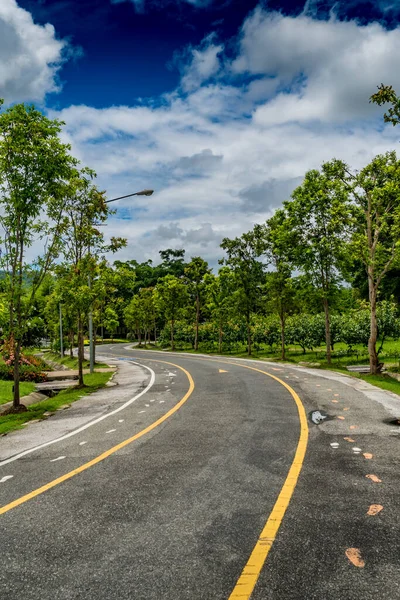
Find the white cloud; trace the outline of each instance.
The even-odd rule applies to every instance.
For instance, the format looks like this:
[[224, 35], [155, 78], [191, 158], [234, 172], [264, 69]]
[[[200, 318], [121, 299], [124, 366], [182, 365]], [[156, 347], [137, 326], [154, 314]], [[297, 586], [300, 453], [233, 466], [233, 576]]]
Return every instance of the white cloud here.
[[[191, 47], [187, 55], [187, 66], [182, 69], [182, 85], [174, 92], [147, 106], [124, 106], [96, 109], [85, 106], [71, 106], [57, 115], [66, 122], [66, 137], [79, 157], [99, 173], [99, 184], [113, 197], [145, 188], [155, 188], [154, 196], [120, 201], [108, 227], [109, 235], [126, 235], [129, 247], [120, 253], [121, 258], [157, 259], [160, 247], [184, 247], [188, 256], [201, 254], [215, 265], [222, 251], [218, 248], [221, 238], [239, 235], [267, 217], [290, 193], [307, 171], [334, 157], [342, 158], [359, 169], [376, 154], [398, 147], [399, 131], [390, 126], [383, 128], [382, 110], [367, 103], [380, 81], [400, 87], [400, 73], [394, 68], [400, 48], [400, 29], [385, 31], [378, 23], [363, 27], [354, 22], [318, 21], [304, 15], [293, 18], [257, 9], [246, 21], [242, 30], [236, 57], [230, 62], [210, 37], [195, 52]], [[189, 75], [193, 83], [184, 85]]]
[[11, 103], [17, 101], [42, 101], [47, 93], [58, 91], [57, 73], [63, 61], [63, 51], [66, 47], [66, 42], [57, 39], [54, 28], [50, 23], [43, 26], [35, 24], [30, 13], [18, 6], [15, 0], [1, 0], [0, 5], [0, 97], [5, 99], [6, 103]]
[[302, 121], [317, 119], [331, 122], [367, 118], [378, 112], [377, 108], [369, 103], [369, 98], [381, 81], [389, 82], [396, 87], [400, 87], [400, 71], [398, 67], [398, 57], [400, 53], [400, 33], [399, 28], [389, 31], [376, 22], [363, 27], [354, 21], [339, 21], [332, 16], [329, 21], [315, 20], [308, 16], [286, 17], [278, 13], [268, 13], [258, 8], [246, 21], [242, 29], [239, 54], [232, 64], [233, 72], [275, 77], [279, 85], [285, 89], [272, 100], [258, 109], [256, 119], [259, 124], [275, 124], [289, 120]]

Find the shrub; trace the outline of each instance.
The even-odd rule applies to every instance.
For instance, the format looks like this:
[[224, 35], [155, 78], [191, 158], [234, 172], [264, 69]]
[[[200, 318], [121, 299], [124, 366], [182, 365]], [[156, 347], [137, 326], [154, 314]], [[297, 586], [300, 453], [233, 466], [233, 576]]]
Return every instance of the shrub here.
[[[20, 366], [20, 381], [25, 381], [39, 383], [43, 382], [47, 380], [47, 374], [43, 372], [38, 368], [32, 365], [26, 365], [24, 364]], [[12, 365], [0, 364], [0, 380], [7, 380], [11, 381], [14, 377], [14, 370]]]

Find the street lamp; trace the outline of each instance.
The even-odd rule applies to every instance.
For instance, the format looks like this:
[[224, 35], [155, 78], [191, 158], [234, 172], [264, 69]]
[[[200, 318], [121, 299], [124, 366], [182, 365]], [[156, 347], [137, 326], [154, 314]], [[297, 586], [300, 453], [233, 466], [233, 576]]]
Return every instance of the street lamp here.
[[107, 203], [109, 203], [118, 200], [134, 196], [151, 196], [154, 192], [154, 190], [146, 189], [139, 192], [134, 193], [104, 201]]
[[[94, 373], [94, 351], [93, 328], [93, 317], [92, 308], [90, 308], [89, 317], [89, 341], [90, 363], [90, 373]], [[155, 190], [145, 189], [138, 192], [115, 198], [104, 201], [108, 203], [118, 200], [135, 196], [151, 196]], [[91, 280], [89, 275], [89, 289], [91, 286]]]

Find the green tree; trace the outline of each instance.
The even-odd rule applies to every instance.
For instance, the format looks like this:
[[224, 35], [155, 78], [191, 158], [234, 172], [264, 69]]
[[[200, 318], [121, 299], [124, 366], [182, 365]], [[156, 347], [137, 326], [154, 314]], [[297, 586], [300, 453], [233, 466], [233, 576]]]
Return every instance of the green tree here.
[[323, 172], [312, 170], [307, 173], [303, 183], [293, 192], [291, 201], [285, 202], [285, 207], [288, 217], [288, 225], [293, 235], [293, 260], [296, 266], [303, 271], [310, 280], [318, 292], [323, 305], [325, 317], [325, 334], [327, 361], [331, 364], [330, 315], [330, 299], [341, 278], [341, 268], [347, 257], [347, 247], [349, 224], [349, 216], [348, 193], [346, 188], [340, 180], [330, 178]]
[[252, 317], [260, 303], [262, 285], [264, 282], [264, 272], [263, 265], [258, 259], [263, 250], [263, 243], [258, 233], [253, 230], [234, 239], [224, 238], [220, 246], [226, 251], [227, 257], [219, 262], [228, 266], [234, 275], [235, 281], [235, 292], [234, 296], [236, 301], [237, 313], [244, 316], [247, 332], [247, 351], [250, 356], [252, 352], [252, 342], [251, 321]]
[[189, 298], [187, 287], [182, 280], [172, 275], [168, 275], [159, 280], [155, 289], [155, 299], [156, 305], [165, 318], [170, 322], [171, 328], [171, 349], [175, 350], [174, 328], [176, 320], [184, 314], [188, 306]]
[[112, 341], [116, 331], [119, 325], [118, 314], [111, 306], [106, 306], [104, 313], [104, 327], [111, 335]]
[[[14, 375], [13, 411], [26, 410], [20, 403], [20, 364], [22, 340], [29, 321], [27, 317], [37, 292], [45, 276], [59, 252], [61, 233], [64, 226], [63, 213], [63, 183], [77, 162], [69, 155], [70, 146], [60, 143], [61, 121], [50, 120], [32, 106], [19, 104], [13, 106], [0, 115], [0, 202], [1, 210], [0, 221], [4, 234], [0, 242], [6, 248], [0, 262], [6, 276], [4, 284], [9, 307], [10, 316], [7, 330], [13, 349]], [[34, 262], [34, 276], [31, 281], [28, 295], [26, 295], [26, 277], [29, 266], [26, 261], [26, 251], [38, 239], [44, 240], [43, 253]]]
[[400, 123], [400, 97], [396, 93], [392, 86], [381, 84], [378, 88], [378, 92], [377, 92], [371, 96], [370, 101], [380, 106], [387, 104], [390, 104], [391, 106], [388, 111], [384, 114], [384, 121], [388, 123], [392, 123], [394, 127]]
[[335, 180], [345, 184], [352, 200], [353, 218], [352, 255], [361, 260], [365, 268], [368, 281], [370, 316], [370, 335], [368, 345], [371, 374], [377, 374], [379, 367], [379, 363], [376, 345], [378, 337], [377, 308], [378, 293], [385, 275], [392, 269], [400, 266], [400, 163], [397, 159], [395, 151], [374, 157], [372, 162], [359, 172], [352, 172], [348, 166], [343, 161], [335, 160], [324, 166], [326, 173]]
[[124, 311], [124, 320], [126, 325], [131, 332], [135, 331], [138, 339], [139, 346], [143, 345], [141, 336], [145, 321], [145, 313], [143, 305], [138, 295], [135, 295], [127, 306]]
[[184, 271], [186, 279], [189, 283], [189, 287], [193, 294], [195, 302], [195, 328], [194, 349], [198, 351], [199, 331], [199, 324], [205, 284], [204, 280], [206, 275], [211, 272], [207, 262], [200, 257], [192, 257], [191, 261], [186, 266]]
[[281, 357], [283, 361], [286, 357], [285, 352], [285, 328], [287, 316], [293, 307], [293, 302], [295, 293], [291, 278], [292, 270], [291, 256], [292, 252], [292, 233], [290, 229], [286, 212], [282, 209], [276, 211], [274, 215], [267, 221], [265, 227], [256, 226], [256, 228], [264, 239], [265, 245], [265, 253], [268, 263], [274, 269], [266, 276], [266, 288], [269, 304], [278, 314], [280, 323], [281, 337]]
[[105, 243], [103, 233], [97, 228], [106, 222], [107, 218], [111, 211], [105, 201], [104, 193], [100, 192], [92, 182], [95, 173], [88, 168], [80, 171], [76, 170], [72, 177], [65, 183], [64, 198], [64, 209], [66, 216], [66, 226], [63, 238], [63, 246], [65, 278], [67, 285], [63, 290], [63, 304], [69, 303], [74, 307], [77, 317], [78, 355], [79, 386], [84, 386], [83, 371], [84, 349], [84, 323], [96, 297], [96, 288], [92, 284], [97, 264], [102, 254], [108, 251], [114, 252], [127, 242], [120, 238], [112, 238], [110, 244]]
[[218, 352], [222, 353], [222, 346], [225, 327], [233, 313], [233, 308], [232, 295], [234, 288], [234, 277], [229, 267], [222, 267], [216, 276], [211, 273], [207, 273], [205, 277], [205, 285], [206, 307], [210, 314], [212, 319], [218, 325]]

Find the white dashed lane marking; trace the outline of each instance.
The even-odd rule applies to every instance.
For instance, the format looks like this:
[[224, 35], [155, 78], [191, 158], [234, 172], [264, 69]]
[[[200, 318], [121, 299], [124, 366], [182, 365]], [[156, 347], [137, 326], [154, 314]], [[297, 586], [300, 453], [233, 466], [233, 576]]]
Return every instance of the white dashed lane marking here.
[[60, 456], [56, 458], [51, 460], [50, 462], [54, 462], [65, 459], [67, 457], [65, 456]]
[[108, 434], [116, 431], [116, 429], [111, 429], [107, 431], [106, 430], [106, 434]]
[[3, 483], [12, 478], [13, 478], [13, 475], [7, 475], [9, 476], [5, 476], [0, 479], [0, 483]]
[[80, 446], [84, 445], [88, 442], [87, 441], [83, 441], [79, 443]]

